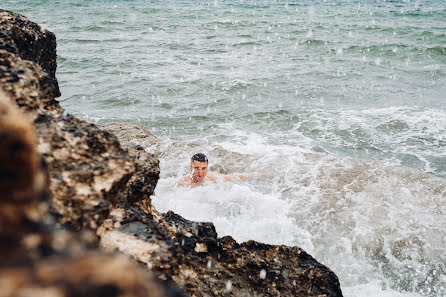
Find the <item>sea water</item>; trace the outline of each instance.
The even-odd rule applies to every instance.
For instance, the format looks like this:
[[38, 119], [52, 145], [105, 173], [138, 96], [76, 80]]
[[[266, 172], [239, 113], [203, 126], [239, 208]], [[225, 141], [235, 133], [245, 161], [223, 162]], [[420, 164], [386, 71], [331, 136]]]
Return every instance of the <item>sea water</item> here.
[[[0, 7], [23, 14], [57, 34], [58, 78], [62, 94], [60, 101], [67, 112], [95, 122], [124, 121], [136, 122], [159, 137], [160, 142], [148, 150], [161, 156], [161, 177], [152, 203], [161, 211], [172, 210], [191, 220], [213, 221], [220, 236], [231, 235], [239, 242], [252, 239], [267, 243], [300, 246], [339, 276], [344, 296], [446, 296], [446, 2], [439, 0], [413, 1], [354, 0], [334, 1], [255, 1], [247, 0], [209, 1], [87, 0], [21, 1], [3, 0]], [[177, 187], [176, 181], [189, 172], [190, 155], [199, 152], [207, 153], [211, 170], [224, 174], [240, 173], [248, 177], [245, 181], [213, 184], [192, 188]]]

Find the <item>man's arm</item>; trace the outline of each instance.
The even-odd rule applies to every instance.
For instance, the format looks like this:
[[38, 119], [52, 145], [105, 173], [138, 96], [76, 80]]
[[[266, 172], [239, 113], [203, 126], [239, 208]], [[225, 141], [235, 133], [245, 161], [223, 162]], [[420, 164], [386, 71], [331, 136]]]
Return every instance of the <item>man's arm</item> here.
[[228, 182], [241, 181], [248, 179], [248, 176], [240, 174], [232, 174], [230, 175], [224, 175], [222, 176], [223, 180]]
[[178, 185], [183, 186], [191, 185], [192, 184], [192, 180], [190, 176], [186, 176], [182, 178], [178, 181], [177, 182]]

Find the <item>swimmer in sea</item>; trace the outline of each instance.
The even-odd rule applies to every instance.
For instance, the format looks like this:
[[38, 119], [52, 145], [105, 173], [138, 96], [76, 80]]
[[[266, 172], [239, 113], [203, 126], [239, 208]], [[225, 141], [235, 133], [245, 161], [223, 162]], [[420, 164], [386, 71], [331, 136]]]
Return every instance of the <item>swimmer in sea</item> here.
[[246, 179], [246, 176], [242, 175], [230, 175], [232, 176], [225, 175], [221, 175], [216, 173], [210, 172], [208, 174], [208, 158], [203, 153], [199, 153], [192, 156], [190, 165], [191, 175], [188, 175], [179, 180], [178, 184], [182, 186], [194, 186], [201, 185], [205, 182], [209, 182], [216, 183], [221, 180], [222, 181], [237, 181]]

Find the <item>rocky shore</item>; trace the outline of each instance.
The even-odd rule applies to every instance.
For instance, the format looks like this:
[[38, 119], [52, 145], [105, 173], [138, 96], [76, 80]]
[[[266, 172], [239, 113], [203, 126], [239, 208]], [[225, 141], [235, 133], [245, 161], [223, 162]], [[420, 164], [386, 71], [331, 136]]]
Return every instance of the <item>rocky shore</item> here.
[[[0, 10], [0, 188], [2, 195], [0, 202], [0, 234], [2, 261], [0, 265], [0, 296], [240, 296], [342, 296], [339, 281], [334, 273], [298, 247], [268, 245], [252, 241], [238, 243], [228, 236], [219, 238], [212, 223], [190, 221], [172, 212], [161, 214], [152, 206], [151, 199], [159, 177], [159, 160], [147, 149], [157, 141], [150, 133], [133, 124], [113, 123], [101, 127], [67, 114], [55, 99], [60, 95], [56, 75], [56, 36], [25, 17], [11, 12]], [[118, 131], [124, 128], [132, 130], [134, 138]], [[134, 144], [135, 136], [140, 144]]]

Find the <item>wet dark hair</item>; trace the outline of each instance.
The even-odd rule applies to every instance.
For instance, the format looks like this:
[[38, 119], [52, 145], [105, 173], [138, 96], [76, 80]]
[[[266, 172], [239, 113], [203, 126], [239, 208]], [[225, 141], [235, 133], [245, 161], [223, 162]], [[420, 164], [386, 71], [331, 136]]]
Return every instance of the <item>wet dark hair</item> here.
[[208, 163], [208, 158], [206, 157], [207, 156], [201, 153], [200, 153], [193, 155], [191, 158], [191, 163], [193, 163], [195, 161], [201, 162], [205, 162]]

